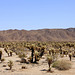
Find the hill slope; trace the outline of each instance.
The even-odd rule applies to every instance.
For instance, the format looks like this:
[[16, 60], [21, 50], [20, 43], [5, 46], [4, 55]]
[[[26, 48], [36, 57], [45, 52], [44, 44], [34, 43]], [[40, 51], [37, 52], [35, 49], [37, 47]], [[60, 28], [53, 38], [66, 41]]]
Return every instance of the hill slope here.
[[28, 31], [24, 30], [10, 30], [0, 31], [0, 41], [74, 41], [75, 39], [75, 28], [69, 28], [67, 29], [47, 29], [33, 30]]

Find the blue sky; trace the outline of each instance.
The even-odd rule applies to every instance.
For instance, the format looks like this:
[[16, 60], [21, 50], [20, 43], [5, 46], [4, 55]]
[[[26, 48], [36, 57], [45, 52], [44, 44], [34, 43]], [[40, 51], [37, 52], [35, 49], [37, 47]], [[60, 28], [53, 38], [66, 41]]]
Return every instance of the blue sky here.
[[58, 28], [67, 28], [71, 27], [75, 28], [75, 0], [0, 0], [0, 30], [14, 29], [18, 29], [20, 30], [22, 29], [29, 30], [36, 29], [34, 30], [38, 29], [49, 28], [49, 29]]

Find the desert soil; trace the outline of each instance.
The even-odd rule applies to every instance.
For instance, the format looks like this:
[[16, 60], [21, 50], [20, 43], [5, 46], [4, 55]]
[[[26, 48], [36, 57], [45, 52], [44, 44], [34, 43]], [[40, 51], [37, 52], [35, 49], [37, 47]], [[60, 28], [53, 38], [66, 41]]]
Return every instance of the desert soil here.
[[[48, 65], [46, 61], [44, 61], [46, 60], [42, 58], [39, 62], [39, 64], [27, 64], [18, 62], [20, 61], [20, 59], [14, 52], [12, 57], [8, 57], [7, 53], [5, 52], [3, 48], [0, 48], [3, 52], [3, 54], [2, 58], [6, 59], [5, 60], [4, 62], [0, 63], [0, 75], [75, 75], [75, 58], [72, 58], [71, 64], [72, 62], [72, 68], [68, 70], [64, 71], [60, 71], [55, 69], [56, 68], [52, 68], [52, 71], [55, 71], [53, 73], [47, 72], [48, 68]], [[8, 64], [7, 64], [9, 60], [12, 60], [14, 64], [14, 65], [12, 69], [13, 70], [9, 70]], [[26, 69], [21, 69], [22, 66], [26, 66], [28, 68]], [[69, 58], [67, 57], [63, 57], [65, 58], [61, 58], [64, 59], [69, 60]], [[3, 67], [3, 65], [6, 65], [6, 67]]]

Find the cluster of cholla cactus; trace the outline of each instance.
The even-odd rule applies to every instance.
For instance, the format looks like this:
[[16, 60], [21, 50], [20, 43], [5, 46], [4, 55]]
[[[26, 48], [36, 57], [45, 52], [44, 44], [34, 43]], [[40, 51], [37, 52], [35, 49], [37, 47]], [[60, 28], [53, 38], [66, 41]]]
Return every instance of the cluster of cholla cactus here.
[[[35, 44], [33, 44], [29, 47], [28, 47], [31, 51], [31, 55], [30, 60], [31, 58], [30, 62], [33, 63], [37, 63], [38, 59], [39, 61], [38, 55], [39, 57], [39, 53], [36, 49], [36, 48]], [[34, 59], [35, 56], [35, 61], [33, 61]]]
[[7, 56], [12, 56], [13, 51], [12, 53], [12, 51], [7, 49], [8, 48], [4, 48], [5, 52], [9, 55]]
[[66, 58], [68, 54], [68, 50], [63, 50], [63, 55], [66, 55]]
[[56, 54], [56, 52], [54, 48], [50, 48], [49, 50], [49, 54], [52, 55]]
[[32, 63], [37, 63], [37, 60], [38, 62], [40, 58], [44, 55], [45, 49], [46, 47], [41, 45], [40, 47], [40, 45], [38, 46], [35, 44], [29, 44], [29, 42], [26, 46], [30, 51], [31, 49], [31, 57], [28, 58], [31, 60], [28, 60]]
[[[5, 51], [8, 55], [8, 56], [12, 56], [12, 52], [15, 52], [18, 56], [19, 54], [19, 57], [23, 59], [24, 58], [26, 58], [25, 55], [26, 57], [25, 52], [25, 48], [27, 48], [30, 52], [31, 50], [31, 56], [28, 58], [30, 59], [29, 62], [33, 63], [37, 63], [42, 57], [45, 53], [45, 50], [47, 54], [48, 53], [47, 59], [49, 67], [49, 70], [47, 71], [51, 71], [51, 66], [52, 62], [57, 61], [53, 59], [55, 59], [59, 56], [60, 57], [61, 56], [65, 56], [66, 55], [67, 56], [68, 55], [70, 59], [71, 62], [72, 56], [73, 55], [74, 57], [75, 52], [72, 54], [72, 49], [70, 52], [70, 48], [75, 46], [75, 43], [72, 43], [68, 42], [70, 43], [64, 42], [46, 42], [48, 43], [44, 42], [8, 42], [2, 43], [4, 42], [0, 43], [0, 47], [3, 47]], [[11, 61], [9, 61], [9, 66], [11, 70], [13, 65]], [[0, 51], [0, 61], [2, 57], [2, 51]]]

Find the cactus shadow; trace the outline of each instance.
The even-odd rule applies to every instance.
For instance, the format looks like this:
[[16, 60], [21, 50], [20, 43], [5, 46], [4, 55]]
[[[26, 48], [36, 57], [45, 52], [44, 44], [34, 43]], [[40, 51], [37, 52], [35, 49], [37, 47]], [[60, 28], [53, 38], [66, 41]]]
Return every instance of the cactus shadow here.
[[45, 69], [41, 69], [43, 70], [39, 70], [42, 71], [49, 71]]

